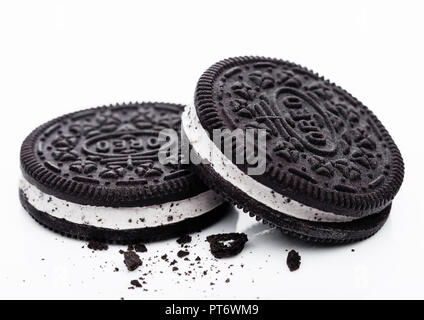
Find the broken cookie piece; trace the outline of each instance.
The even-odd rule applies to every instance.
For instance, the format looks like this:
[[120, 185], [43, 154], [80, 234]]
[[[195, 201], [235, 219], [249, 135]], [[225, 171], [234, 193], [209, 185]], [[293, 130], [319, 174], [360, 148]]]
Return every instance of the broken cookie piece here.
[[294, 271], [298, 269], [299, 269], [301, 262], [301, 258], [298, 252], [294, 250], [292, 250], [288, 253], [287, 258], [287, 265], [290, 271]]
[[220, 234], [212, 235], [208, 236], [206, 240], [209, 242], [210, 246], [211, 253], [217, 258], [221, 258], [234, 256], [240, 253], [243, 249], [245, 244], [248, 240], [247, 235], [243, 233], [228, 233], [226, 234]]
[[124, 262], [127, 267], [129, 271], [133, 271], [137, 269], [138, 267], [142, 265], [142, 262], [139, 256], [133, 251], [128, 251], [124, 252]]

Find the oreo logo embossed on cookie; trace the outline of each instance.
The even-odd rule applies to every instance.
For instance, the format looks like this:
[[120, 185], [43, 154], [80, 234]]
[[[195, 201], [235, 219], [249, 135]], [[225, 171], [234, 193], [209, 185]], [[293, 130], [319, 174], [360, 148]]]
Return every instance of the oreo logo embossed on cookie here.
[[222, 198], [208, 188], [185, 166], [178, 164], [162, 164], [158, 158], [158, 152], [161, 146], [158, 135], [161, 130], [168, 129], [180, 130], [180, 117], [184, 106], [164, 103], [133, 103], [85, 110], [59, 117], [35, 129], [23, 142], [21, 150], [21, 164], [23, 176], [20, 186], [20, 198], [23, 206], [37, 221], [55, 231], [69, 236], [87, 239], [124, 242], [153, 240], [186, 233], [216, 221], [226, 210], [221, 210]]
[[[195, 104], [187, 107], [183, 115], [183, 127], [199, 164], [193, 167], [204, 181], [230, 201], [256, 217], [282, 229], [286, 233], [308, 240], [319, 242], [339, 243], [367, 238], [379, 230], [389, 215], [392, 200], [400, 188], [403, 178], [403, 160], [397, 147], [387, 131], [373, 113], [359, 101], [344, 90], [313, 72], [298, 65], [281, 60], [258, 57], [240, 57], [221, 61], [209, 68], [198, 81], [195, 96]], [[255, 148], [248, 150], [248, 138], [243, 145], [238, 144], [237, 136], [223, 138], [233, 145], [226, 154], [220, 139], [216, 139], [216, 132], [225, 130], [247, 134], [249, 130], [255, 130], [264, 137], [263, 141], [251, 139]], [[263, 170], [258, 174], [249, 174], [253, 162], [248, 160], [256, 157], [257, 163], [263, 163]]]

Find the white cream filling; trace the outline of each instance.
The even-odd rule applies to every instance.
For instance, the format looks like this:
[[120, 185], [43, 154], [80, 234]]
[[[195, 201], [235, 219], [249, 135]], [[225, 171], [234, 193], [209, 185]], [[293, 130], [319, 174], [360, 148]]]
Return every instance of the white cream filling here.
[[196, 112], [194, 105], [187, 105], [182, 116], [182, 126], [185, 133], [197, 156], [206, 161], [210, 164], [215, 172], [223, 179], [227, 181], [250, 197], [272, 209], [287, 215], [304, 220], [327, 222], [348, 222], [356, 219], [355, 217], [345, 216], [323, 211], [310, 207], [277, 193], [268, 187], [260, 183], [242, 171], [225, 156], [213, 142], [209, 137], [208, 133], [202, 126]]
[[20, 188], [27, 198], [29, 203], [38, 210], [46, 213], [54, 217], [64, 219], [69, 222], [117, 230], [123, 230], [140, 228], [161, 226], [182, 221], [189, 218], [197, 217], [215, 208], [224, 202], [222, 198], [213, 191], [209, 190], [187, 199], [165, 203], [164, 204], [139, 207], [121, 207], [117, 208], [109, 207], [85, 205], [78, 204], [61, 199], [43, 192], [23, 177], [20, 179]]

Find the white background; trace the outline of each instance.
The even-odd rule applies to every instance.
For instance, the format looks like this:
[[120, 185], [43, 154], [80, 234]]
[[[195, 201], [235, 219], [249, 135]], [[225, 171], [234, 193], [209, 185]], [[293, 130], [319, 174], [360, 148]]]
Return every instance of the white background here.
[[[423, 145], [424, 6], [422, 1], [215, 1], [207, 2], [199, 1], [72, 1], [2, 1], [0, 5], [0, 103], [1, 111], [0, 204], [0, 298], [130, 298], [145, 299], [168, 298], [268, 298], [272, 299], [311, 298], [424, 298], [424, 278]], [[120, 246], [112, 246], [108, 251], [92, 253], [83, 242], [64, 238], [42, 228], [25, 213], [18, 202], [19, 154], [20, 143], [33, 128], [52, 118], [71, 111], [115, 102], [142, 101], [191, 102], [197, 80], [203, 71], [219, 59], [239, 55], [261, 55], [281, 58], [305, 65], [341, 85], [373, 110], [389, 130], [402, 152], [406, 168], [404, 184], [394, 202], [390, 219], [376, 236], [360, 243], [332, 248], [321, 248], [294, 241], [236, 211], [219, 223], [196, 236], [190, 257], [201, 256], [206, 265], [213, 265], [222, 270], [220, 274], [199, 277], [196, 270], [196, 280], [176, 275], [165, 262], [149, 263], [148, 258], [165, 252], [173, 259], [178, 246], [173, 240], [148, 245], [149, 252], [141, 255], [147, 265], [132, 273], [126, 271], [119, 253]], [[212, 232], [246, 231], [250, 240], [242, 254], [232, 259], [217, 261], [211, 259], [204, 237]], [[286, 249], [297, 249], [303, 258], [299, 271], [290, 273], [285, 265]], [[130, 281], [149, 269], [153, 274], [146, 277], [148, 291], [127, 289]], [[180, 261], [181, 270], [190, 270], [189, 266]], [[229, 283], [224, 283], [230, 271], [234, 271]], [[112, 272], [116, 265], [120, 272]]]

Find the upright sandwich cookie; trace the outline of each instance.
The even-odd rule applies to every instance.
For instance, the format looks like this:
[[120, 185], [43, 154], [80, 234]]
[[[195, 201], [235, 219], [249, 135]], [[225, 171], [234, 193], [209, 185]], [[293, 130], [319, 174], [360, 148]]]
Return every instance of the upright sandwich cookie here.
[[68, 236], [84, 239], [122, 242], [149, 241], [189, 232], [205, 226], [215, 221], [224, 214], [222, 198], [203, 184], [191, 171], [179, 164], [164, 164], [159, 161], [158, 152], [163, 144], [157, 136], [162, 129], [176, 129], [179, 133], [183, 106], [164, 103], [132, 103], [130, 104], [95, 108], [68, 114], [46, 123], [34, 130], [23, 142], [21, 150], [21, 166], [23, 175], [20, 185], [20, 198], [22, 204], [32, 217], [43, 225], [55, 231]]
[[[183, 115], [183, 128], [198, 160], [203, 160], [195, 169], [203, 180], [228, 200], [266, 222], [280, 228], [285, 233], [315, 242], [340, 243], [364, 239], [372, 235], [380, 229], [389, 215], [392, 200], [400, 188], [404, 172], [402, 159], [399, 151], [386, 129], [370, 110], [344, 90], [313, 72], [298, 65], [281, 60], [256, 57], [241, 57], [221, 61], [209, 68], [200, 78], [195, 94], [195, 105], [187, 107]], [[247, 141], [241, 148], [234, 139], [230, 155], [224, 154], [221, 140], [215, 139], [214, 133], [223, 129], [232, 132], [236, 129], [246, 132], [251, 128], [266, 135], [266, 147], [255, 140], [257, 150], [265, 150], [264, 173], [249, 176], [248, 158], [255, 155], [247, 150]], [[245, 161], [235, 161], [239, 155]]]

